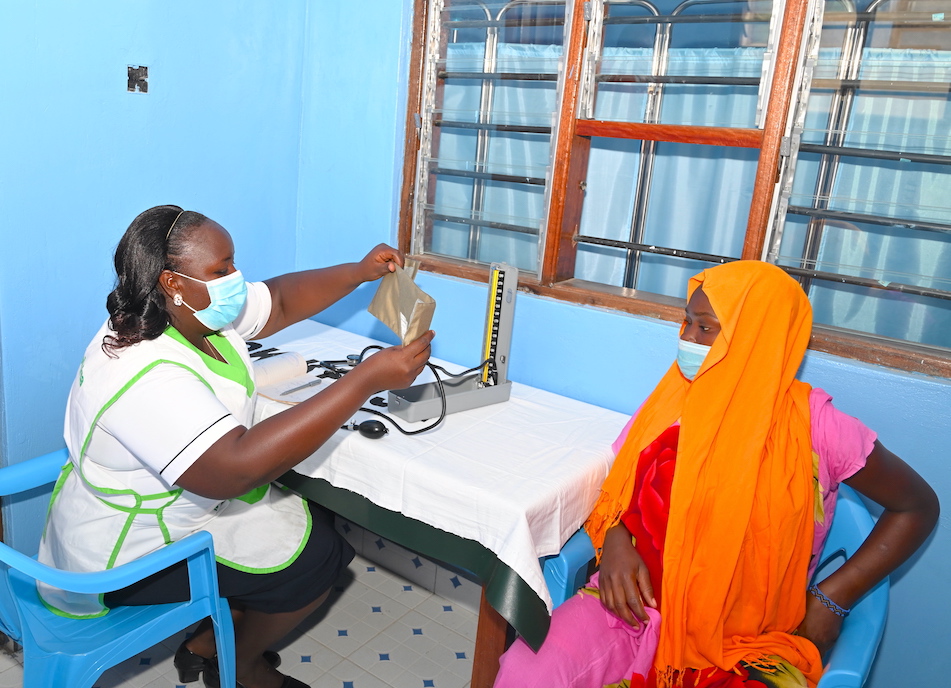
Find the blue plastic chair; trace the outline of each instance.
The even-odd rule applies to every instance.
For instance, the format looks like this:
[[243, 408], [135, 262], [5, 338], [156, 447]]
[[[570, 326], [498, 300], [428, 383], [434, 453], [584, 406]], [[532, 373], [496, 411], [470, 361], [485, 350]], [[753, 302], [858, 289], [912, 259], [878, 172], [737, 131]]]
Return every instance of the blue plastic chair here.
[[575, 532], [573, 536], [565, 543], [558, 555], [541, 558], [544, 577], [552, 599], [552, 609], [556, 608], [568, 599], [586, 583], [588, 565], [594, 558], [594, 548], [591, 540], [583, 528]]
[[[845, 619], [840, 636], [827, 658], [825, 670], [817, 688], [861, 688], [865, 683], [882, 637], [888, 608], [889, 582], [887, 577], [855, 604], [849, 616]], [[858, 494], [846, 485], [841, 483], [832, 527], [823, 549], [817, 574], [827, 574], [847, 558], [862, 544], [874, 525], [874, 521]], [[570, 597], [586, 582], [588, 564], [595, 557], [590, 537], [580, 529], [569, 540], [558, 555], [542, 559], [543, 571], [555, 608]]]
[[[844, 622], [840, 636], [827, 657], [826, 668], [817, 688], [861, 688], [866, 681], [883, 634], [888, 608], [890, 580], [886, 578], [854, 605], [851, 612]], [[824, 577], [853, 554], [863, 542], [873, 527], [875, 522], [858, 494], [846, 485], [840, 484], [838, 497], [833, 524], [824, 547], [816, 574], [818, 579]]]
[[[214, 626], [222, 686], [235, 685], [233, 624], [227, 600], [219, 597], [212, 537], [208, 532], [199, 532], [132, 562], [103, 572], [87, 573], [66, 572], [42, 564], [0, 542], [0, 629], [23, 646], [24, 671], [22, 684], [26, 688], [47, 688], [54, 686], [90, 688], [105, 670], [137, 654], [206, 617], [211, 617]], [[192, 598], [186, 602], [160, 605], [115, 607], [102, 617], [91, 619], [72, 619], [53, 614], [42, 602], [36, 590], [37, 579], [63, 590], [95, 594], [118, 590], [183, 560], [187, 561]], [[0, 469], [0, 495], [8, 496], [47, 485], [55, 481], [69, 456], [65, 449]]]

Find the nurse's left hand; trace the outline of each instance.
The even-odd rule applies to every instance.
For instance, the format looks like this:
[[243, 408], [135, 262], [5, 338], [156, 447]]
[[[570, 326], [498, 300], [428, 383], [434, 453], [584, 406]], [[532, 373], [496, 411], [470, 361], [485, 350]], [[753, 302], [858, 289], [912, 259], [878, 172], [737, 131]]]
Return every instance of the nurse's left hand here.
[[385, 244], [379, 244], [370, 251], [360, 262], [360, 266], [364, 281], [373, 281], [387, 274], [396, 270], [396, 265], [404, 267], [404, 256], [402, 252]]

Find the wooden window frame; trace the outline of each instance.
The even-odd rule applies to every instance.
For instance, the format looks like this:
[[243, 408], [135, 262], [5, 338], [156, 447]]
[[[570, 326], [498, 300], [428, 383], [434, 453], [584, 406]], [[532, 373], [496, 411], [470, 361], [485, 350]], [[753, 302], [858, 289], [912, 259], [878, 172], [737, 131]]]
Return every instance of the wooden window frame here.
[[[573, 278], [584, 186], [592, 137], [621, 138], [760, 149], [741, 259], [762, 259], [773, 195], [780, 168], [780, 146], [785, 133], [794, 91], [798, 57], [810, 0], [788, 1], [776, 51], [776, 59], [763, 129], [611, 122], [577, 118], [580, 79], [565, 80], [553, 157], [561, 163], [552, 167], [547, 225], [540, 277], [520, 276], [519, 290], [572, 303], [597, 307], [674, 322], [681, 321], [686, 300]], [[951, 379], [951, 354], [943, 349], [818, 325], [814, 327], [809, 349], [882, 366]], [[415, 0], [404, 150], [405, 162], [400, 198], [399, 249], [411, 256], [417, 163], [420, 138], [417, 124], [422, 105], [422, 78], [425, 59], [427, 0]], [[487, 271], [468, 262], [425, 254], [413, 255], [425, 271], [487, 283]], [[567, 0], [574, 4], [564, 69], [566, 74], [581, 74], [586, 28], [583, 0]]]

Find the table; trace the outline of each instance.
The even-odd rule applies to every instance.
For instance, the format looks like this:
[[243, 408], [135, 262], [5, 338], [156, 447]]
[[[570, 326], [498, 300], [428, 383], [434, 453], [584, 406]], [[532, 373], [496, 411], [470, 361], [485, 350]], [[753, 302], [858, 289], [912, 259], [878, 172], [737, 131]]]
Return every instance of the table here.
[[[614, 458], [609, 447], [628, 419], [625, 415], [513, 382], [510, 401], [448, 415], [440, 426], [421, 435], [405, 436], [393, 430], [380, 440], [342, 429], [318, 451], [280, 479], [283, 484], [377, 534], [424, 555], [472, 571], [483, 585], [473, 673], [472, 688], [492, 685], [499, 655], [504, 647], [507, 621], [533, 646], [538, 648], [548, 631], [551, 603], [538, 558], [556, 554], [587, 517]], [[260, 342], [270, 350], [299, 352], [307, 359], [341, 359], [379, 341], [306, 320]], [[255, 418], [271, 416], [286, 406], [260, 399]], [[427, 422], [409, 423], [396, 419], [407, 430], [425, 426]], [[451, 370], [463, 368], [436, 361]]]

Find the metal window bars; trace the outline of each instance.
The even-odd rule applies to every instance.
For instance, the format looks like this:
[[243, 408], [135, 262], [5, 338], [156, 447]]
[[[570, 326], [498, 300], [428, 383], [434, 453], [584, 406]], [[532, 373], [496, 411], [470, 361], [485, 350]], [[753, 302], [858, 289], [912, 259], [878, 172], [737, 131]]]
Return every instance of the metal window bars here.
[[[951, 156], [947, 155], [847, 145], [857, 95], [860, 90], [882, 94], [921, 94], [944, 95], [951, 91], [950, 83], [901, 79], [862, 79], [860, 73], [874, 22], [886, 22], [896, 26], [934, 28], [948, 22], [943, 13], [925, 12], [887, 12], [882, 9], [894, 0], [873, 0], [864, 11], [857, 11], [852, 0], [841, 0], [844, 11], [823, 13], [822, 3], [818, 5], [807, 70], [803, 78], [801, 95], [794, 106], [790, 132], [786, 140], [774, 214], [764, 252], [764, 259], [780, 264], [780, 251], [787, 214], [809, 217], [804, 242], [798, 266], [780, 265], [788, 272], [797, 276], [808, 294], [815, 279], [869, 288], [949, 300], [951, 295], [949, 290], [819, 270], [821, 245], [824, 232], [830, 221], [904, 228], [924, 232], [951, 233], [951, 223], [902, 217], [837, 210], [830, 207], [843, 157], [881, 161], [917, 162], [944, 167], [951, 165]], [[834, 79], [813, 77], [818, 53], [819, 24], [844, 26], [843, 39]], [[821, 144], [802, 142], [810, 91], [831, 92], [824, 138]], [[790, 204], [799, 153], [819, 154], [814, 191], [809, 206]]]
[[[746, 0], [686, 0], [666, 14], [648, 0], [598, 0], [591, 5], [585, 66], [581, 92], [581, 117], [595, 118], [597, 83], [646, 83], [648, 87], [642, 122], [646, 124], [660, 123], [665, 85], [757, 86], [757, 125], [762, 126], [764, 105], [767, 100], [778, 21], [779, 12], [761, 13], [747, 11], [751, 3]], [[698, 25], [732, 23], [738, 24], [769, 23], [768, 39], [760, 77], [670, 75], [668, 71], [672, 33], [675, 25]], [[612, 241], [583, 235], [576, 237], [579, 244], [612, 246], [626, 250], [622, 287], [636, 288], [643, 253], [654, 253], [709, 262], [725, 262], [731, 258], [645, 244], [645, 237], [654, 165], [657, 155], [657, 141], [642, 140], [639, 145], [639, 158], [633, 193], [633, 207], [627, 241]], [[654, 25], [653, 49], [650, 74], [603, 74], [600, 70], [602, 59], [604, 25]], [[627, 15], [611, 16], [604, 7], [625, 6], [644, 10], [645, 16]], [[715, 7], [722, 11], [708, 11]]]
[[[464, 226], [469, 235], [464, 255], [454, 257], [478, 263], [485, 228], [543, 239], [545, 218], [519, 223], [493, 218], [486, 208], [487, 183], [499, 182], [545, 189], [545, 208], [551, 191], [547, 186], [547, 174], [509, 174], [493, 170], [489, 162], [489, 146], [493, 132], [536, 134], [554, 139], [557, 122], [548, 125], [512, 124], [492, 121], [496, 85], [511, 80], [522, 82], [555, 82], [561, 90], [561, 75], [550, 72], [508, 72], [498, 67], [499, 30], [519, 25], [521, 20], [507, 17], [516, 9], [531, 6], [564, 7], [564, 18], [548, 17], [535, 24], [568, 24], [572, 3], [559, 0], [516, 0], [503, 4], [471, 0], [432, 0], [428, 22], [428, 46], [424, 82], [424, 105], [420, 114], [420, 146], [415, 198], [414, 247], [425, 250], [437, 221]], [[843, 0], [847, 11], [825, 14], [826, 20], [846, 23], [840, 57], [834, 79], [813, 78], [823, 21], [823, 4], [817, 0], [807, 21], [805, 55], [783, 152], [773, 216], [763, 258], [778, 264], [786, 214], [809, 216], [807, 237], [798, 266], [781, 266], [800, 277], [807, 291], [813, 278], [951, 300], [950, 291], [817, 270], [818, 251], [827, 221], [842, 220], [942, 233], [951, 231], [951, 223], [882, 216], [830, 209], [828, 204], [843, 155], [878, 160], [904, 160], [947, 166], [951, 161], [948, 155], [884, 150], [845, 145], [857, 89], [947, 94], [948, 83], [904, 80], [861, 80], [860, 69], [871, 22], [886, 21], [907, 26], [935, 26], [933, 12], [883, 12], [881, 7], [891, 0], [874, 0], [865, 11], [857, 12], [850, 0]], [[594, 0], [585, 4], [588, 38], [580, 94], [580, 118], [594, 118], [598, 83], [648, 83], [643, 123], [658, 123], [666, 84], [759, 86], [757, 122], [761, 122], [781, 7], [778, 2], [770, 14], [745, 12], [703, 13], [707, 5], [747, 5], [746, 0], [687, 0], [665, 15], [648, 0]], [[761, 78], [668, 75], [667, 68], [673, 24], [709, 22], [768, 22], [770, 29]], [[718, 263], [731, 258], [645, 244], [644, 235], [657, 142], [642, 141], [628, 241], [578, 236], [577, 243], [612, 246], [627, 251], [623, 287], [636, 287], [641, 253], [656, 253]], [[600, 74], [604, 26], [612, 23], [655, 24], [650, 74]], [[481, 70], [451, 71], [445, 66], [451, 34], [477, 28], [485, 30], [485, 50]], [[441, 111], [441, 93], [448, 79], [481, 82], [477, 116], [473, 122], [446, 118]], [[809, 92], [823, 88], [833, 91], [823, 143], [803, 143], [802, 136]], [[475, 156], [467, 165], [453, 165], [438, 156], [439, 131], [449, 128], [476, 132]], [[818, 153], [820, 162], [811, 206], [789, 205], [798, 153]], [[461, 178], [471, 181], [471, 199], [466, 213], [440, 212], [435, 203], [436, 178]], [[605, 4], [642, 7], [646, 16], [605, 16]], [[478, 19], [444, 19], [446, 7], [478, 9], [484, 14]], [[699, 7], [701, 14], [686, 13]]]
[[[538, 237], [538, 264], [542, 257], [545, 217], [524, 225], [492, 218], [486, 206], [486, 193], [490, 181], [545, 188], [545, 209], [551, 192], [541, 174], [514, 175], [498, 173], [489, 163], [489, 146], [494, 132], [548, 135], [550, 143], [557, 134], [557, 121], [548, 127], [493, 122], [496, 85], [508, 81], [556, 81], [559, 94], [562, 86], [559, 73], [503, 70], [498, 63], [499, 31], [519, 24], [520, 20], [509, 15], [526, 7], [561, 6], [565, 13], [563, 18], [549, 17], [533, 25], [569, 23], [572, 3], [555, 0], [515, 0], [504, 4], [470, 0], [432, 0], [428, 22], [428, 43], [416, 184], [413, 246], [428, 251], [437, 221], [467, 227], [468, 239], [463, 255], [452, 256], [478, 263], [485, 228], [491, 228]], [[761, 122], [768, 91], [772, 49], [778, 24], [773, 13], [750, 13], [751, 0], [685, 0], [666, 15], [648, 0], [596, 0], [584, 4], [589, 33], [581, 89], [581, 117], [593, 118], [599, 83], [648, 83], [644, 123], [659, 123], [665, 84], [699, 84], [719, 86], [754, 86], [758, 88], [757, 122]], [[668, 75], [668, 59], [673, 25], [714, 23], [769, 23], [769, 37], [760, 77]], [[650, 74], [602, 74], [600, 70], [604, 25], [654, 24]], [[643, 243], [657, 142], [642, 140], [628, 243]], [[450, 80], [481, 82], [477, 115], [472, 122], [448, 118], [441, 110], [445, 86]], [[485, 30], [485, 50], [480, 70], [449, 70], [448, 47], [459, 34], [476, 29]], [[464, 164], [448, 164], [438, 156], [440, 132], [466, 129], [476, 133], [474, 156]], [[468, 209], [454, 214], [436, 206], [437, 179], [470, 179], [472, 189]], [[628, 249], [624, 286], [636, 284], [641, 251]], [[639, 7], [647, 16], [605, 16], [605, 5]], [[478, 18], [447, 17], [447, 11], [463, 9], [482, 13]], [[589, 244], [583, 235], [577, 241]], [[707, 11], [715, 6], [722, 11]], [[549, 158], [548, 169], [555, 163]]]
[[[501, 123], [495, 105], [497, 87], [505, 82], [528, 83], [554, 83], [560, 91], [560, 68], [550, 71], [508, 71], [499, 63], [500, 31], [524, 29], [526, 34], [546, 28], [563, 33], [570, 16], [570, 8], [564, 0], [514, 0], [504, 3], [475, 0], [432, 0], [428, 20], [428, 46], [424, 72], [423, 104], [420, 119], [420, 148], [418, 152], [413, 243], [415, 249], [429, 252], [436, 223], [441, 222], [463, 227], [469, 236], [464, 251], [451, 257], [485, 264], [492, 260], [480, 260], [484, 230], [493, 229], [517, 235], [534, 237], [540, 259], [543, 218], [497, 217], [486, 206], [487, 193], [491, 183], [508, 184], [534, 193], [544, 188], [547, 208], [547, 179], [551, 161], [543, 174], [537, 169], [525, 169], [520, 174], [511, 169], [501, 171], [490, 162], [490, 146], [495, 133], [548, 136], [549, 146], [556, 131], [551, 113], [546, 114], [547, 124]], [[479, 101], [474, 121], [448, 116], [442, 109], [445, 87], [453, 80], [479, 84]], [[471, 36], [474, 31], [484, 31], [484, 52], [478, 69], [451, 69], [448, 46], [460, 36]], [[461, 161], [449, 161], [439, 155], [441, 131], [470, 131], [476, 137], [472, 159]], [[470, 184], [468, 209], [451, 209], [436, 207], [437, 183], [439, 179], [465, 181]], [[550, 10], [542, 16], [530, 16], [538, 8]], [[537, 265], [519, 265], [523, 269], [537, 272]], [[475, 16], [459, 16], [467, 12]]]

